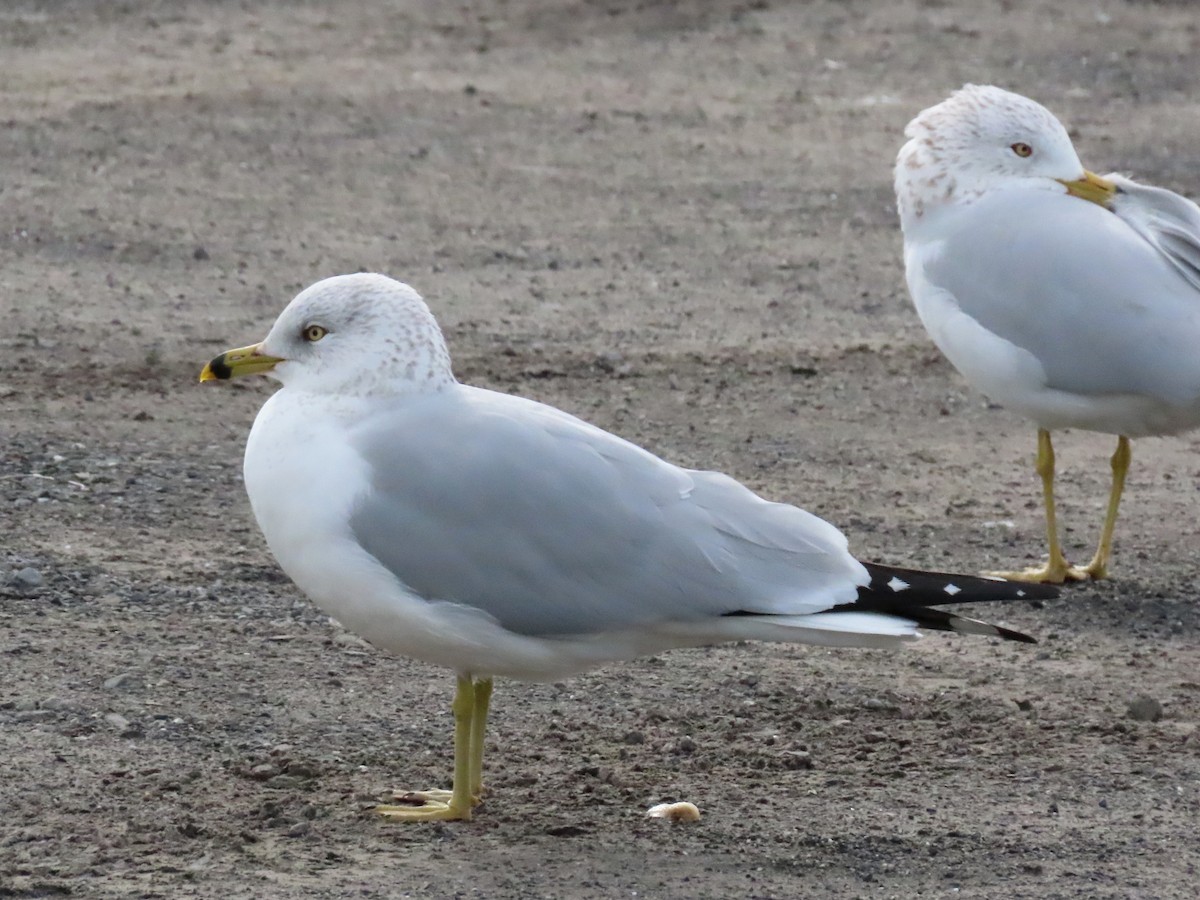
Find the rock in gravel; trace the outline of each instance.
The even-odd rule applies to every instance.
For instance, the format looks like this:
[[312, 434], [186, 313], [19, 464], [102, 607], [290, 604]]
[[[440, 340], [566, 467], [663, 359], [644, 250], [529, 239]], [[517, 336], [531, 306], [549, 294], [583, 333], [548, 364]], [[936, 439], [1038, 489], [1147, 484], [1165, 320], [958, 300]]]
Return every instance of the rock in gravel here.
[[43, 584], [43, 577], [39, 570], [33, 567], [25, 567], [13, 573], [10, 580], [13, 585], [19, 589], [24, 590], [31, 590], [35, 589]]
[[806, 751], [786, 751], [782, 757], [782, 763], [784, 768], [790, 770], [808, 770], [814, 768], [813, 760], [810, 753]]
[[647, 810], [645, 815], [650, 818], [661, 818], [675, 823], [698, 822], [701, 817], [700, 808], [689, 802], [683, 801], [672, 803], [661, 803]]
[[287, 761], [286, 768], [286, 774], [300, 778], [316, 778], [320, 773], [320, 766], [313, 762], [298, 760]]
[[16, 712], [13, 719], [18, 722], [33, 722], [46, 721], [55, 717], [55, 713], [53, 710], [39, 709], [34, 709]]
[[253, 766], [247, 773], [251, 779], [264, 781], [272, 778], [281, 773], [280, 768], [273, 763], [264, 763]]
[[1137, 721], [1148, 722], [1158, 722], [1163, 716], [1164, 711], [1162, 704], [1156, 699], [1148, 695], [1140, 695], [1128, 703], [1127, 716]]
[[137, 673], [131, 671], [121, 673], [113, 676], [107, 679], [103, 682], [103, 687], [107, 690], [120, 690], [137, 686], [138, 677]]
[[371, 645], [366, 641], [356, 635], [349, 632], [341, 631], [334, 634], [331, 639], [334, 644], [345, 647], [368, 650], [372, 649]]

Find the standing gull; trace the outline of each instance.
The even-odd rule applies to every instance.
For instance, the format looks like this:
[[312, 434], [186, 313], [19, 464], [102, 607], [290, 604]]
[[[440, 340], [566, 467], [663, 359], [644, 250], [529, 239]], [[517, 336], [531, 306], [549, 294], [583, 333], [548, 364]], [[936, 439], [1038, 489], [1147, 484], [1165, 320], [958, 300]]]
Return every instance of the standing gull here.
[[[1033, 420], [1038, 426], [1037, 472], [1042, 477], [1049, 553], [1046, 565], [1003, 575], [1020, 580], [1055, 583], [1107, 577], [1118, 506], [1130, 462], [1130, 437], [1175, 434], [1200, 425], [1200, 206], [1177, 194], [1114, 175], [1100, 177], [1084, 169], [1062, 124], [1046, 108], [1024, 97], [990, 86], [968, 85], [910, 122], [895, 168], [895, 187], [903, 232], [907, 282], [921, 320], [939, 348], [966, 379], [995, 400]], [[1108, 507], [1095, 557], [1084, 567], [1068, 565], [1059, 542], [1053, 492], [1054, 454], [1049, 431], [1071, 427], [1118, 435]]]
[[493, 675], [550, 681], [610, 662], [675, 648], [751, 639], [843, 646], [890, 647], [917, 636], [918, 627], [1030, 641], [1025, 635], [930, 607], [934, 604], [1055, 596], [1055, 589], [863, 564], [849, 554], [845, 537], [835, 527], [796, 507], [766, 501], [724, 474], [683, 469], [551, 406], [458, 383], [440, 329], [420, 296], [412, 288], [380, 275], [358, 274], [325, 279], [303, 291], [287, 306], [261, 344], [222, 353], [203, 369], [201, 381], [268, 372], [284, 385], [260, 409], [247, 443], [243, 473], [254, 514], [279, 564], [326, 613], [381, 648], [457, 671], [454, 790], [397, 795], [404, 802], [378, 809], [399, 819], [468, 819], [482, 792], [482, 752]]

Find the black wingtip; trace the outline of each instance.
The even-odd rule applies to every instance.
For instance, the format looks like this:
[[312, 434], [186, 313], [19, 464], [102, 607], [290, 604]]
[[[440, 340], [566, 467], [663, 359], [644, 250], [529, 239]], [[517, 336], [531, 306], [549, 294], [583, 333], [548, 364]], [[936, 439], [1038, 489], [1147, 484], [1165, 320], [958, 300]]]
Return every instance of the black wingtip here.
[[1051, 585], [1029, 584], [994, 578], [917, 570], [869, 563], [863, 563], [871, 577], [868, 585], [860, 587], [857, 601], [837, 607], [844, 611], [875, 612], [905, 618], [926, 629], [991, 636], [1022, 643], [1037, 643], [1034, 638], [1026, 634], [938, 609], [941, 605], [986, 602], [1052, 599], [1059, 596], [1058, 588]]
[[1054, 599], [1060, 596], [1060, 588], [1054, 585], [1009, 581], [1004, 578], [928, 571], [864, 562], [871, 579], [866, 590], [883, 594], [892, 593], [897, 595], [906, 594], [911, 598], [919, 598], [919, 602], [938, 605], [981, 602]]

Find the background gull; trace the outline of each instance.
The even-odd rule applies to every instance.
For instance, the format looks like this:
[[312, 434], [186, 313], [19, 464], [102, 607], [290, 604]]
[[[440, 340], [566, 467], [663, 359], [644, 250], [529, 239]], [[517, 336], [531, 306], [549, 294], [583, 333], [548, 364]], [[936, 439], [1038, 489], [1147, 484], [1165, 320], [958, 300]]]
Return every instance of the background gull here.
[[327, 279], [298, 294], [261, 344], [226, 352], [205, 367], [201, 380], [267, 371], [285, 385], [261, 409], [247, 443], [244, 478], [255, 515], [279, 564], [326, 612], [379, 647], [455, 669], [457, 676], [454, 790], [400, 795], [406, 804], [379, 808], [387, 815], [408, 819], [467, 819], [480, 795], [483, 740], [493, 675], [547, 681], [609, 662], [677, 647], [753, 639], [845, 646], [890, 647], [915, 637], [920, 627], [1030, 641], [1022, 634], [932, 608], [930, 604], [1054, 596], [1053, 589], [864, 564], [849, 554], [845, 537], [834, 526], [793, 506], [768, 502], [723, 474], [682, 469], [553, 407], [456, 382], [441, 331], [417, 292], [382, 275], [360, 274]]
[[[1036, 421], [1039, 429], [1037, 467], [1043, 483], [1049, 553], [1046, 565], [1004, 575], [1025, 580], [1056, 582], [1106, 577], [1118, 507], [1130, 458], [1130, 437], [1179, 433], [1200, 423], [1200, 207], [1177, 194], [1114, 175], [1099, 177], [1084, 169], [1062, 124], [1041, 104], [995, 87], [968, 85], [943, 102], [922, 112], [908, 125], [895, 170], [895, 186], [903, 231], [907, 282], [920, 316], [935, 343], [968, 381], [999, 402]], [[1110, 497], [1097, 551], [1087, 567], [1068, 565], [1058, 539], [1053, 491], [1054, 455], [1049, 431], [1069, 427], [1118, 434]]]

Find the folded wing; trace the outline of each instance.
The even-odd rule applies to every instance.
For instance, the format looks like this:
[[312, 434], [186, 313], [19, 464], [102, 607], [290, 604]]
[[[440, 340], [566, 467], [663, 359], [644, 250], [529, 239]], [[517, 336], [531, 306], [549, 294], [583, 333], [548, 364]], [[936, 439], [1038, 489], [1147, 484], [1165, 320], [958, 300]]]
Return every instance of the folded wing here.
[[410, 401], [382, 411], [356, 430], [353, 440], [371, 470], [371, 489], [361, 499], [351, 519], [355, 539], [410, 589], [429, 600], [464, 605], [492, 617], [510, 631], [533, 636], [576, 635], [677, 622], [693, 622], [738, 612], [805, 616], [854, 599], [859, 585], [869, 581], [865, 569], [848, 552], [844, 536], [835, 527], [795, 507], [765, 501], [727, 476], [678, 468], [625, 441], [555, 409], [508, 395], [459, 386], [454, 397]]

